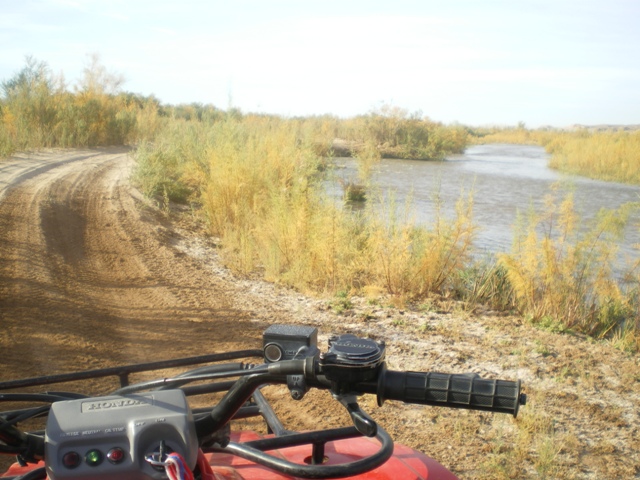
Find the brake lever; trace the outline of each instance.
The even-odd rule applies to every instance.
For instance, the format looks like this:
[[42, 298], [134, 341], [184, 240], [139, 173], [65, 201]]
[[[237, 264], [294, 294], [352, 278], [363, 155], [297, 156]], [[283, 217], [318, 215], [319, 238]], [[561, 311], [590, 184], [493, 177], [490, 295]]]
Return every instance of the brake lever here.
[[370, 417], [367, 413], [362, 410], [357, 402], [356, 396], [352, 394], [340, 394], [334, 396], [347, 410], [356, 429], [363, 435], [368, 437], [372, 437], [376, 436], [378, 428], [377, 424], [374, 419]]

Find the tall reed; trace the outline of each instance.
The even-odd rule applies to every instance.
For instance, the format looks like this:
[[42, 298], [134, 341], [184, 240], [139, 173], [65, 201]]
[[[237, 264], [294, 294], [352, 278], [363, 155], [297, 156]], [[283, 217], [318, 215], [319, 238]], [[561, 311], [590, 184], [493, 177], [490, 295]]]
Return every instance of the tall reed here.
[[356, 152], [368, 143], [375, 145], [383, 158], [393, 158], [441, 160], [447, 155], [454, 153], [461, 153], [467, 145], [467, 131], [464, 127], [456, 125], [448, 126], [432, 121], [418, 112], [410, 113], [406, 110], [388, 105], [372, 112], [339, 122], [336, 129], [338, 136], [352, 143], [352, 149]]
[[397, 209], [392, 202], [368, 209], [367, 242], [364, 251], [367, 261], [370, 284], [380, 286], [393, 294], [414, 297], [423, 297], [431, 293], [441, 293], [452, 290], [457, 276], [468, 264], [476, 229], [472, 218], [473, 200], [472, 194], [460, 198], [456, 206], [456, 218], [448, 219], [438, 210], [433, 224], [428, 226], [416, 225], [411, 218], [408, 207]]
[[615, 211], [602, 210], [586, 230], [578, 230], [579, 219], [575, 211], [573, 199], [570, 194], [561, 200], [555, 195], [550, 195], [546, 198], [544, 211], [538, 212], [531, 211], [516, 232], [516, 237], [512, 253], [499, 255], [499, 263], [505, 270], [515, 296], [515, 301], [520, 311], [536, 322], [553, 323], [568, 329], [574, 329], [598, 337], [606, 337], [636, 315], [637, 307], [633, 295], [628, 295], [614, 274], [612, 268], [616, 260], [617, 244], [628, 221], [630, 212], [638, 205], [626, 205]]
[[[168, 125], [153, 144], [142, 144], [138, 151], [137, 179], [147, 193], [159, 195], [163, 192], [190, 192], [182, 196], [201, 203], [212, 235], [221, 238], [224, 256], [229, 266], [243, 273], [259, 271], [268, 279], [306, 290], [337, 292], [376, 285], [392, 293], [409, 297], [422, 296], [451, 287], [451, 279], [464, 263], [470, 248], [473, 229], [471, 219], [471, 200], [460, 204], [457, 220], [439, 217], [435, 225], [422, 228], [395, 216], [394, 207], [371, 200], [364, 211], [355, 214], [325, 194], [323, 180], [325, 159], [316, 155], [317, 137], [295, 120], [247, 115], [240, 118], [230, 117], [211, 123], [177, 121]], [[361, 174], [366, 177], [369, 166], [364, 165]], [[375, 162], [376, 154], [368, 158]]]
[[552, 154], [549, 165], [560, 170], [604, 180], [636, 184], [640, 184], [640, 131], [611, 131], [590, 133], [585, 132], [559, 135], [546, 144], [547, 151]]

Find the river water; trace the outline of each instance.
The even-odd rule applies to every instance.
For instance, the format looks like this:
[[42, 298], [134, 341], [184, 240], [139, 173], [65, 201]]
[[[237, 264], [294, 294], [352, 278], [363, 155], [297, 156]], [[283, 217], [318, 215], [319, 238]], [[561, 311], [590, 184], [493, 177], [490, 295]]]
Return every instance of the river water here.
[[[544, 198], [560, 186], [559, 195], [561, 199], [571, 190], [574, 195], [575, 206], [585, 226], [601, 208], [615, 209], [627, 202], [640, 202], [640, 187], [588, 179], [584, 177], [563, 174], [547, 167], [549, 156], [542, 147], [505, 144], [492, 144], [468, 147], [464, 154], [453, 156], [442, 162], [435, 162], [393, 159], [383, 160], [376, 168], [372, 179], [380, 193], [394, 192], [397, 205], [402, 205], [407, 198], [411, 198], [412, 210], [417, 223], [429, 225], [435, 217], [437, 200], [441, 201], [441, 211], [448, 217], [453, 217], [456, 203], [464, 192], [473, 194], [473, 221], [479, 228], [475, 244], [476, 253], [510, 252], [518, 212], [525, 215], [533, 205], [537, 212], [543, 207]], [[621, 254], [636, 259], [640, 252], [632, 246], [640, 243], [639, 219], [637, 214], [630, 223], [621, 246]], [[337, 177], [347, 180], [356, 178], [357, 166], [353, 159], [337, 159], [337, 164], [342, 167], [337, 170]]]

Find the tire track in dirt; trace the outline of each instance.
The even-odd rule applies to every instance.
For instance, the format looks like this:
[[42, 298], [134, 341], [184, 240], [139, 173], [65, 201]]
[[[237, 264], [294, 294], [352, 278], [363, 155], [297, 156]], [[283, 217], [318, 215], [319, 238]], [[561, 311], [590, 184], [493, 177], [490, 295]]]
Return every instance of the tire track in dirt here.
[[177, 256], [158, 222], [157, 213], [150, 209], [129, 185], [128, 180], [133, 161], [124, 149], [107, 149], [96, 151], [59, 151], [28, 158], [14, 158], [0, 164], [0, 320], [2, 327], [0, 345], [4, 354], [1, 359], [2, 379], [16, 378], [203, 353], [255, 345], [260, 333], [245, 314], [231, 306], [223, 284]]

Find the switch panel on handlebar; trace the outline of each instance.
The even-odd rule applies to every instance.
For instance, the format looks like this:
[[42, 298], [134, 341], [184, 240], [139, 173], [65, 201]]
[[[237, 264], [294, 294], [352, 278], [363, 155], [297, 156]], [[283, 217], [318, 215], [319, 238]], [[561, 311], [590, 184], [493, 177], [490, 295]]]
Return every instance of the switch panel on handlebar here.
[[190, 468], [194, 468], [197, 458], [198, 444], [192, 414], [183, 392], [179, 390], [165, 390], [141, 394], [92, 398], [58, 402], [52, 405], [46, 428], [45, 447], [45, 459], [48, 477], [52, 480], [92, 480], [117, 478], [123, 480], [166, 478], [164, 469], [150, 463], [148, 458], [158, 458], [158, 452], [176, 452], [182, 455]]

